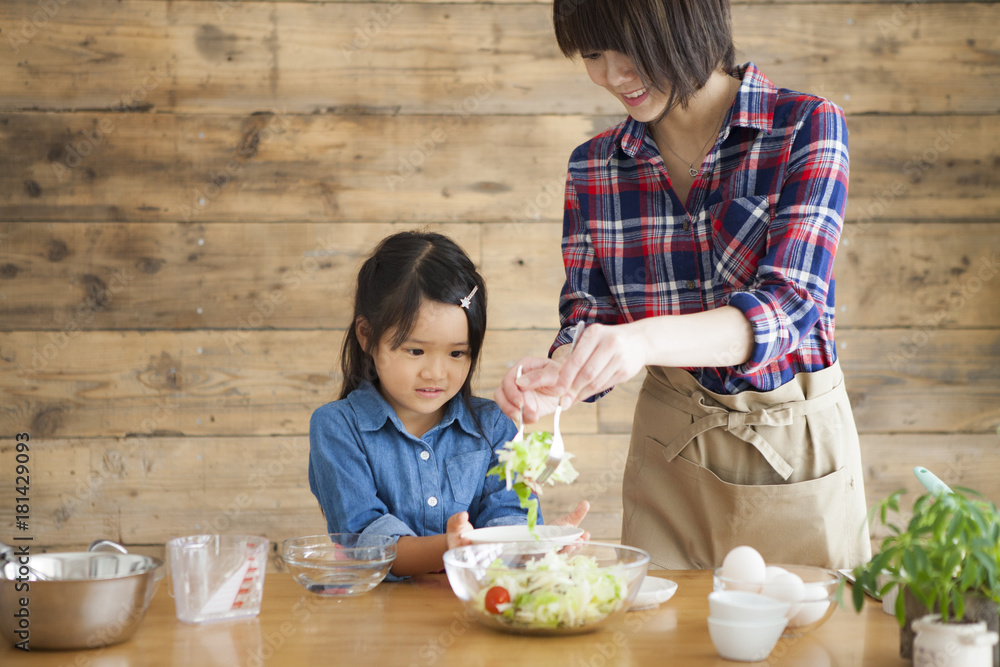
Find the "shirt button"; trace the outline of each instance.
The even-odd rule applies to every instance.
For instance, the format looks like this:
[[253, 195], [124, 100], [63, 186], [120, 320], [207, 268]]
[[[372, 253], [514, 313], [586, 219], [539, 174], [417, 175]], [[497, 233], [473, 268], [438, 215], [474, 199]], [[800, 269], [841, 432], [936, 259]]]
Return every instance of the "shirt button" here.
[[682, 226], [684, 231], [689, 231], [690, 229], [690, 223], [687, 219], [683, 222], [683, 226]]
[[435, 507], [438, 503], [438, 498], [432, 496], [428, 498], [427, 502], [430, 507]]
[[430, 454], [428, 450], [424, 450], [420, 452], [420, 458], [425, 461], [426, 461], [430, 458]]
[[688, 280], [686, 284], [687, 289], [691, 290], [695, 290], [696, 285], [695, 281], [691, 280]]

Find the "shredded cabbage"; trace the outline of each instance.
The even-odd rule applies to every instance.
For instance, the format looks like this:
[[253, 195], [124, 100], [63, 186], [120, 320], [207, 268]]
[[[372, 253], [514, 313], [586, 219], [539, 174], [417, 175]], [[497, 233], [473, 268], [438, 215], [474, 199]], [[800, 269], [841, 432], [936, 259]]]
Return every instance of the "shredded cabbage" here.
[[[535, 481], [544, 469], [552, 442], [552, 434], [545, 431], [536, 431], [529, 434], [522, 440], [508, 441], [498, 453], [499, 464], [488, 471], [487, 475], [496, 475], [505, 478], [508, 491], [513, 488], [519, 499], [521, 507], [527, 509], [527, 522], [529, 530], [536, 537], [534, 530], [537, 522], [538, 504], [537, 498], [531, 498], [531, 492], [541, 496], [542, 486]], [[545, 483], [552, 486], [557, 482], [572, 483], [579, 474], [570, 462], [573, 457], [571, 453], [566, 452], [557, 468]]]
[[[583, 555], [561, 554], [554, 549], [540, 558], [527, 562], [524, 568], [511, 568], [498, 558], [486, 570], [486, 577], [473, 601], [475, 608], [508, 626], [518, 629], [551, 629], [576, 628], [602, 620], [621, 608], [627, 595], [627, 582], [625, 576], [612, 570], [600, 570], [595, 558]], [[485, 599], [487, 592], [496, 585], [507, 589], [511, 602], [496, 604], [498, 614], [490, 614], [486, 608]]]

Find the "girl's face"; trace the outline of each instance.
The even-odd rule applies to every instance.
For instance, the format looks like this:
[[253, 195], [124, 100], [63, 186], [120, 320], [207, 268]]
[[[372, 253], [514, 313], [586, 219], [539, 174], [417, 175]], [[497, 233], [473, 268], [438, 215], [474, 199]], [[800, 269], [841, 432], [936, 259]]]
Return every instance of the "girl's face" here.
[[621, 102], [630, 116], [639, 122], [650, 122], [660, 117], [666, 109], [667, 96], [651, 89], [647, 89], [630, 61], [624, 54], [614, 51], [603, 51], [581, 54], [590, 77], [594, 83], [606, 89]]
[[[460, 306], [424, 300], [412, 331], [400, 347], [393, 349], [384, 341], [391, 339], [391, 330], [377, 345], [373, 355], [374, 364], [379, 378], [381, 393], [394, 410], [410, 434], [419, 437], [439, 422], [444, 415], [445, 404], [459, 392], [468, 375], [471, 364], [467, 316]], [[366, 338], [359, 329], [359, 337], [366, 346]]]

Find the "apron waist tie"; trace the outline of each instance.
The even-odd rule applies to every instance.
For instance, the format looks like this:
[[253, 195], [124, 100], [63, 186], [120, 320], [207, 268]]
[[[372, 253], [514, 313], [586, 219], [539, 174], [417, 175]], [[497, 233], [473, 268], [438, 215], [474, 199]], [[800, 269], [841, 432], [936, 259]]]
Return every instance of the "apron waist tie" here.
[[697, 417], [694, 422], [680, 432], [664, 449], [663, 455], [671, 462], [693, 440], [701, 434], [714, 428], [724, 428], [738, 438], [755, 447], [781, 477], [786, 481], [795, 470], [775, 449], [767, 440], [751, 427], [756, 426], [785, 426], [791, 424], [795, 418], [824, 410], [837, 404], [846, 394], [843, 379], [834, 387], [825, 393], [813, 398], [784, 403], [752, 411], [736, 411], [722, 406], [707, 404], [705, 395], [700, 390], [686, 396], [656, 380], [652, 375], [648, 375], [643, 387], [659, 399], [675, 408]]

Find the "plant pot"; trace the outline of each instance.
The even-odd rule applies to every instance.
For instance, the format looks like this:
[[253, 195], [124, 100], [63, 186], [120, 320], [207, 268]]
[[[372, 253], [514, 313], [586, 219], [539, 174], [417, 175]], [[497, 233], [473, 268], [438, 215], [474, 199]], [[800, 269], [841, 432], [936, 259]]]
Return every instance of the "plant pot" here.
[[[1000, 633], [1000, 604], [982, 596], [965, 596], [965, 611], [963, 619], [969, 621], [984, 622], [988, 631]], [[1000, 667], [1000, 644], [993, 644], [993, 667]]]
[[988, 631], [984, 621], [972, 622], [963, 621], [944, 623], [939, 614], [931, 614], [915, 620], [913, 626], [916, 632], [913, 648], [913, 667], [988, 667], [992, 664], [994, 648], [998, 645], [998, 636], [996, 632]]
[[[979, 595], [966, 595], [965, 600], [965, 611], [962, 622], [983, 622], [988, 631], [997, 632], [1000, 628], [1000, 605], [992, 600]], [[937, 614], [940, 609], [927, 610], [908, 589], [903, 589], [906, 623], [900, 628], [900, 657], [913, 660], [913, 651], [914, 631], [911, 622], [930, 613]], [[1000, 667], [1000, 645], [994, 644], [992, 651], [993, 657], [992, 663], [993, 667]]]

